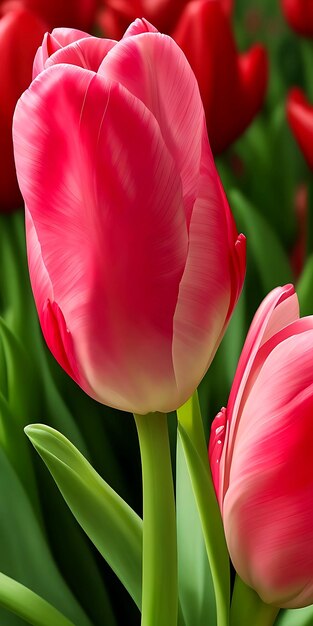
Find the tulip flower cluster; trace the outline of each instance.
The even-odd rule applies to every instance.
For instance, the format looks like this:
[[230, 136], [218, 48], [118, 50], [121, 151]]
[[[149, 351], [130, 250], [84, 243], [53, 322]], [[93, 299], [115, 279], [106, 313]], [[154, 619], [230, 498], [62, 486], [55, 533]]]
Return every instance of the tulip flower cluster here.
[[[282, 0], [280, 15], [260, 9], [254, 27], [276, 32], [280, 45], [252, 43], [251, 12], [241, 0], [83, 0], [78, 1], [0, 0], [1, 93], [0, 98], [0, 453], [1, 526], [0, 541], [0, 622], [12, 626], [112, 626], [137, 624], [141, 612], [141, 626], [308, 626], [313, 623], [313, 480], [311, 468], [313, 390], [313, 248], [310, 174], [288, 130], [287, 120], [312, 171], [313, 109], [301, 88], [292, 88], [287, 99], [287, 118], [283, 115], [286, 93], [294, 79], [292, 63], [280, 73], [281, 49], [300, 51], [300, 42], [283, 23], [283, 13], [296, 33], [310, 37], [310, 3]], [[70, 516], [47, 480], [47, 468], [69, 508]], [[128, 593], [123, 595], [101, 562], [103, 557]], [[267, 95], [269, 59], [273, 78]], [[228, 404], [210, 422], [229, 394]], [[37, 451], [47, 467], [33, 459]], [[120, 411], [133, 413], [135, 423]], [[295, 212], [301, 229], [295, 230]], [[17, 210], [24, 203], [26, 216]], [[293, 284], [297, 272], [297, 295]]]

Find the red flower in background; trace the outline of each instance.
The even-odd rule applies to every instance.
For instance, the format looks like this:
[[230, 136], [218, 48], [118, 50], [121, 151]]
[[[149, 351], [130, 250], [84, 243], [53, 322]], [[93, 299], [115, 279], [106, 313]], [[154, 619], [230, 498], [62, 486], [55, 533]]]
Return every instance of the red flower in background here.
[[312, 0], [281, 0], [281, 4], [284, 15], [290, 27], [299, 34], [310, 37], [313, 37], [313, 4]]
[[304, 93], [298, 88], [293, 88], [288, 95], [286, 109], [288, 123], [310, 168], [313, 169], [313, 106], [308, 102]]
[[205, 110], [209, 137], [212, 149], [215, 154], [221, 153], [236, 139], [241, 135], [261, 108], [265, 97], [268, 75], [268, 65], [266, 51], [261, 45], [255, 45], [247, 52], [243, 54], [238, 53], [230, 23], [222, 8], [219, 0], [193, 0], [187, 4], [176, 28], [172, 35], [186, 55], [197, 78]]
[[94, 23], [99, 0], [12, 0], [4, 2], [0, 0], [0, 5], [5, 4], [14, 7], [20, 4], [26, 9], [34, 13], [44, 20], [50, 29], [59, 26], [65, 26], [87, 30], [91, 29]]
[[[120, 39], [131, 21], [139, 17], [144, 17], [152, 23], [161, 31], [171, 34], [181, 14], [189, 0], [105, 0], [99, 16], [99, 24], [105, 36], [116, 39]], [[227, 15], [230, 16], [233, 8], [233, 0], [218, 0]]]
[[32, 68], [33, 60], [36, 50], [40, 44], [44, 33], [47, 29], [46, 25], [35, 15], [20, 7], [14, 10], [8, 10], [3, 4], [0, 8], [0, 83], [1, 87], [0, 98], [0, 211], [5, 212], [13, 210], [22, 204], [22, 200], [17, 182], [13, 155], [12, 132], [12, 119], [17, 100], [30, 83], [32, 78]]

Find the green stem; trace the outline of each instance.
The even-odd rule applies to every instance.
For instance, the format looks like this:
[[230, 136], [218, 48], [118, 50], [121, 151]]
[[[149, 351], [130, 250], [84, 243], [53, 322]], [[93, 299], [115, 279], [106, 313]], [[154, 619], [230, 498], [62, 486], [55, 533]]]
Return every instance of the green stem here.
[[140, 447], [142, 467], [143, 485], [143, 579], [142, 602], [142, 619], [141, 626], [176, 626], [177, 620], [178, 591], [177, 586], [177, 548], [175, 504], [171, 461], [166, 414], [152, 413], [147, 415], [135, 415]]
[[0, 606], [12, 612], [34, 626], [74, 626], [72, 622], [50, 604], [31, 590], [0, 572]]
[[233, 593], [231, 607], [231, 626], [254, 626], [273, 626], [274, 623], [279, 612], [279, 608], [265, 604], [254, 590], [249, 587], [236, 575], [235, 583]]
[[177, 411], [179, 425], [179, 432], [184, 449], [188, 468], [201, 523], [206, 549], [211, 571], [216, 603], [217, 621], [217, 626], [229, 626], [230, 582], [229, 559], [220, 512], [214, 490], [212, 478], [208, 461], [207, 449], [197, 391], [196, 391], [191, 399]]

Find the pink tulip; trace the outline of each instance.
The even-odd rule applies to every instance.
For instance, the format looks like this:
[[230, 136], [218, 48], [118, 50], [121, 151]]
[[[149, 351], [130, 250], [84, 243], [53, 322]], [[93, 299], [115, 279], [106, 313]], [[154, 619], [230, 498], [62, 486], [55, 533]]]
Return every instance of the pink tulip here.
[[312, 468], [313, 412], [313, 317], [299, 318], [298, 301], [292, 285], [274, 289], [262, 303], [254, 318], [240, 358], [227, 406], [213, 421], [209, 451], [212, 473], [222, 515], [229, 552], [235, 568], [243, 580], [256, 591], [266, 603], [285, 608], [297, 608], [313, 603], [313, 477]]
[[185, 402], [203, 377], [220, 341], [242, 286], [245, 267], [245, 245], [243, 236], [238, 237], [232, 216], [214, 164], [207, 137], [203, 109], [196, 80], [182, 52], [171, 38], [160, 34], [144, 20], [135, 20], [120, 42], [86, 36], [75, 41], [77, 31], [56, 31], [45, 41], [36, 61], [38, 75], [18, 103], [14, 124], [15, 155], [19, 182], [25, 202], [28, 256], [32, 285], [43, 333], [49, 347], [61, 365], [85, 391], [102, 403], [134, 412], [170, 411]]

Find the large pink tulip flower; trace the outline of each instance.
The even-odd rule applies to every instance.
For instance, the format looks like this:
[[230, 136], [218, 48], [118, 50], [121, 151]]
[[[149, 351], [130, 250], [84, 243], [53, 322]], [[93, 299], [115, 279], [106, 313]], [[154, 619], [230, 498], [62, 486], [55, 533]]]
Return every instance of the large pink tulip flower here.
[[184, 403], [197, 386], [207, 369], [220, 341], [242, 286], [245, 268], [244, 237], [238, 237], [231, 213], [214, 164], [207, 136], [203, 108], [196, 80], [182, 52], [171, 38], [160, 34], [144, 20], [135, 20], [120, 42], [92, 37], [78, 31], [59, 29], [46, 37], [36, 59], [35, 72], [39, 74], [17, 104], [14, 123], [15, 156], [19, 183], [25, 201], [28, 257], [32, 285], [43, 333], [50, 349], [60, 364], [85, 391], [102, 403], [134, 412], [169, 411]]
[[299, 318], [298, 300], [291, 285], [274, 289], [262, 303], [253, 321], [242, 352], [226, 409], [222, 410], [213, 423], [209, 451], [212, 472], [221, 510], [229, 552], [235, 568], [243, 580], [256, 591], [266, 603], [285, 608], [302, 607], [313, 603], [313, 483], [312, 460], [313, 424], [313, 316]]

